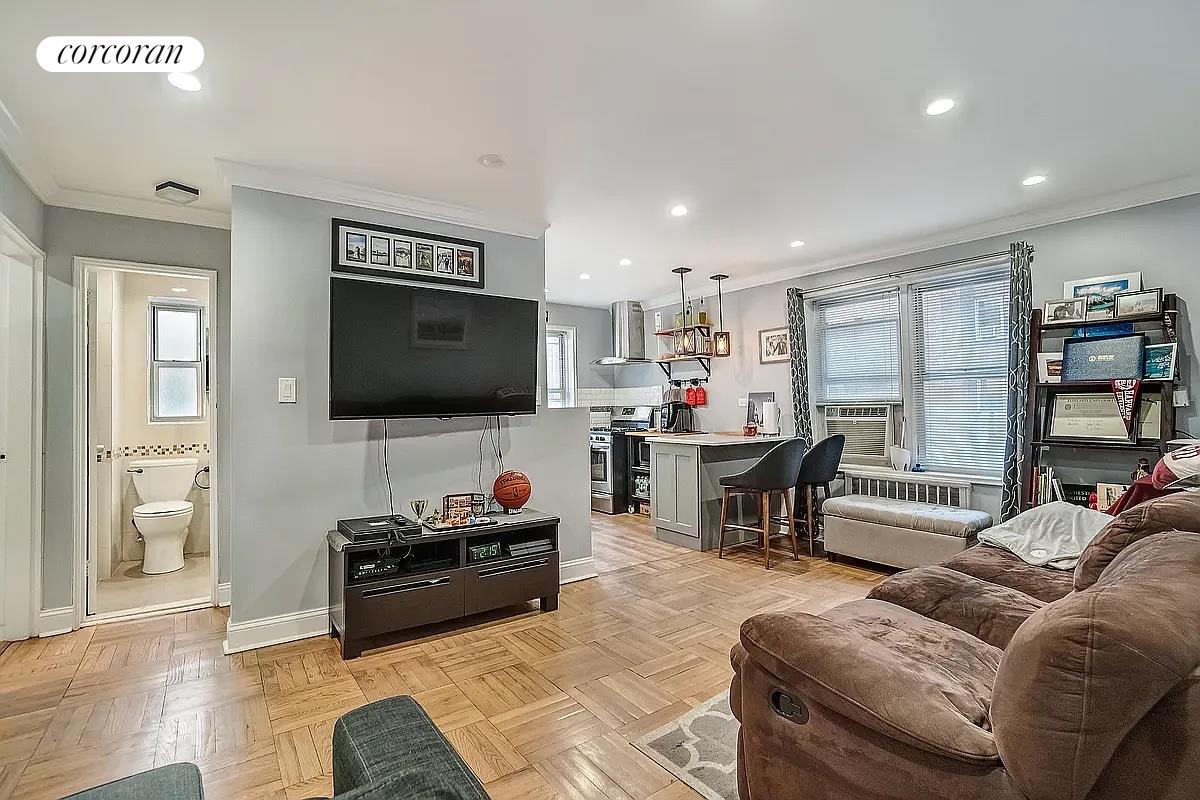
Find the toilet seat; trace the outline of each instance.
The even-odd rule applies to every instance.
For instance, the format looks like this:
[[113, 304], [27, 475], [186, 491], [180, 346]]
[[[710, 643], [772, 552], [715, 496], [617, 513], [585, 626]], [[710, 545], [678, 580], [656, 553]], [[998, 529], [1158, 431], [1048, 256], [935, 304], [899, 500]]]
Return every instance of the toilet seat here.
[[193, 503], [185, 500], [175, 500], [173, 501], [161, 501], [146, 503], [135, 507], [133, 511], [134, 517], [163, 517], [190, 514], [193, 510]]

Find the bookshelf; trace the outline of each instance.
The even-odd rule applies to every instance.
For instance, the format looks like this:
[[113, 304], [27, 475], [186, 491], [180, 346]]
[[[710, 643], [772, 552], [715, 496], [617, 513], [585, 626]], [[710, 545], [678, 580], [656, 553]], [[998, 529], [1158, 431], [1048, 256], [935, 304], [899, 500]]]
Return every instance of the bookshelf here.
[[[1118, 324], [1132, 324], [1134, 333], [1144, 333], [1148, 344], [1175, 342], [1182, 347], [1178, 334], [1178, 297], [1174, 294], [1163, 294], [1162, 312], [1111, 320], [1076, 322], [1043, 322], [1041, 309], [1033, 309], [1031, 317], [1030, 358], [1025, 461], [1027, 472], [1022, 481], [1022, 504], [1025, 509], [1054, 498], [1052, 493], [1048, 498], [1042, 468], [1054, 460], [1055, 450], [1086, 450], [1099, 462], [1106, 453], [1112, 456], [1107, 464], [1098, 464], [1095, 469], [1118, 469], [1139, 457], [1147, 457], [1152, 467], [1165, 451], [1165, 443], [1174, 437], [1176, 418], [1174, 404], [1175, 380], [1142, 380], [1140, 398], [1134, 410], [1135, 420], [1139, 420], [1146, 402], [1157, 399], [1157, 416], [1134, 423], [1146, 426], [1158, 434], [1134, 439], [1078, 438], [1057, 438], [1050, 435], [1050, 422], [1056, 395], [1064, 394], [1112, 394], [1109, 381], [1049, 383], [1040, 381], [1039, 355], [1048, 352], [1061, 352], [1063, 343], [1077, 329], [1090, 329]], [[1088, 484], [1075, 481], [1063, 485], [1068, 501], [1085, 504]], [[1176, 359], [1177, 366], [1184, 356], [1181, 351]]]

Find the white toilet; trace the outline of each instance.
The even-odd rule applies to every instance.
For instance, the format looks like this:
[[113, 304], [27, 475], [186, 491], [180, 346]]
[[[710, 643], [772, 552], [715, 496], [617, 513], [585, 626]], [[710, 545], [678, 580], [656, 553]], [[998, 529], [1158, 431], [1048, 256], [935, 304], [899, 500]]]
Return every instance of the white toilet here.
[[184, 545], [193, 513], [193, 504], [186, 500], [198, 468], [198, 458], [164, 458], [160, 459], [141, 459], [130, 462], [128, 469], [132, 474], [135, 487], [142, 504], [133, 510], [133, 522], [144, 541], [143, 572], [149, 574], [169, 573], [184, 567]]

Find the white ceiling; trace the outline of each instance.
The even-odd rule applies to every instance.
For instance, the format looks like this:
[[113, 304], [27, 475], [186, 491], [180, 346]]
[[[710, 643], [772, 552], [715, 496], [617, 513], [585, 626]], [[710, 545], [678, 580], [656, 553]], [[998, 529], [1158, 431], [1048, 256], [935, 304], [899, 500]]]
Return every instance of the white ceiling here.
[[[177, 2], [118, 0], [87, 4], [42, 0], [5, 13], [0, 38], [0, 97], [19, 131], [5, 144], [28, 176], [38, 163], [69, 197], [95, 193], [152, 200], [152, 184], [169, 177], [201, 187], [201, 209], [225, 211], [229, 200], [215, 157], [281, 168], [547, 223], [547, 281], [552, 301], [599, 305], [624, 297], [649, 298], [671, 292], [677, 263], [696, 267], [695, 287], [711, 272], [728, 271], [738, 283], [821, 268], [867, 253], [881, 253], [1017, 214], [1032, 220], [1084, 202], [1102, 208], [1116, 192], [1200, 174], [1200, 5], [1193, 0], [1083, 0], [814, 2], [751, 0], [519, 0], [412, 2]], [[154, 74], [49, 74], [35, 65], [34, 48], [48, 34], [153, 34], [195, 35], [206, 47], [201, 93], [183, 94]], [[930, 98], [956, 97], [958, 108], [936, 119], [922, 113]], [[486, 170], [475, 161], [482, 153], [502, 153], [508, 166]], [[1022, 188], [1020, 179], [1035, 172], [1050, 175], [1042, 186]], [[676, 202], [692, 209], [682, 220], [666, 214]]]

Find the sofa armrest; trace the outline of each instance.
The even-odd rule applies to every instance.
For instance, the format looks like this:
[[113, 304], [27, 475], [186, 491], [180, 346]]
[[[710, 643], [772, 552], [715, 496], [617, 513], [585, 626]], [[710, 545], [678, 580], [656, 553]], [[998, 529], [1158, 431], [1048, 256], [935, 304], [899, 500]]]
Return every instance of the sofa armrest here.
[[146, 771], [74, 794], [63, 800], [203, 800], [201, 775], [198, 768], [193, 763], [175, 763]]
[[407, 800], [430, 798], [465, 800], [489, 800], [481, 783], [437, 728], [421, 706], [412, 697], [400, 696], [374, 702], [343, 715], [335, 724], [333, 736], [333, 780], [335, 794], [357, 798], [402, 796], [388, 793], [387, 787], [404, 787], [403, 797]]
[[925, 751], [977, 765], [993, 765], [1000, 762], [993, 735], [970, 719], [965, 711], [956, 707], [941, 686], [903, 665], [888, 647], [834, 621], [801, 613], [770, 613], [753, 616], [741, 626], [741, 642], [751, 660], [786, 685], [780, 687], [879, 733]]
[[872, 589], [867, 598], [889, 602], [956, 628], [1001, 649], [1005, 648], [1020, 624], [1047, 604], [1022, 592], [943, 567], [933, 566], [909, 570], [893, 575]]

